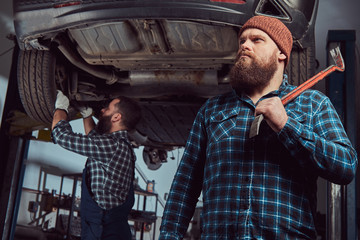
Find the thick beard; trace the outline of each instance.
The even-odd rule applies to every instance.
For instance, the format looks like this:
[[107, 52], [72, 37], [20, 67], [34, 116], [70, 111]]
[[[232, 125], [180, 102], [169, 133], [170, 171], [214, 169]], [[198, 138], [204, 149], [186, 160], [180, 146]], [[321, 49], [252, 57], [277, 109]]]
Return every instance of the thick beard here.
[[237, 93], [244, 91], [246, 93], [250, 92], [256, 89], [260, 91], [264, 89], [265, 87], [269, 85], [271, 79], [274, 75], [277, 69], [276, 56], [274, 51], [274, 53], [266, 64], [261, 64], [255, 57], [251, 56], [249, 57], [253, 60], [251, 64], [246, 62], [247, 59], [243, 60], [238, 58], [235, 65], [232, 68], [230, 72], [230, 83]]
[[101, 134], [105, 134], [110, 133], [111, 127], [111, 119], [112, 115], [108, 116], [102, 116], [100, 117], [98, 122], [95, 128], [98, 133]]

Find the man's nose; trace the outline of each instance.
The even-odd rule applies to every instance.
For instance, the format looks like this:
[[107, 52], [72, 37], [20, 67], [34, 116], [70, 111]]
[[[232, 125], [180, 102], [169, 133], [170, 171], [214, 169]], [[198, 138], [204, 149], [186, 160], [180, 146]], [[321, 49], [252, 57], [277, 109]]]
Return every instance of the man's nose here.
[[248, 40], [243, 40], [240, 44], [239, 48], [239, 52], [241, 51], [250, 50], [251, 48], [251, 41], [247, 39]]

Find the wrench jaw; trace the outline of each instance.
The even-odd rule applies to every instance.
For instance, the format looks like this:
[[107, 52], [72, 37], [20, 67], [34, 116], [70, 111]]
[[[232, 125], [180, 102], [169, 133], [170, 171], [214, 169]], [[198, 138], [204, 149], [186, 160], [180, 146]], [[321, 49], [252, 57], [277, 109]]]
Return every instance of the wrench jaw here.
[[339, 46], [337, 46], [337, 47], [331, 50], [330, 49], [330, 54], [336, 65], [338, 71], [344, 72], [343, 71], [345, 70], [345, 66], [344, 62]]
[[252, 138], [258, 135], [259, 133], [259, 131], [261, 123], [264, 118], [262, 114], [261, 114], [257, 116], [256, 116], [254, 120], [251, 125], [250, 130], [250, 132], [249, 137]]

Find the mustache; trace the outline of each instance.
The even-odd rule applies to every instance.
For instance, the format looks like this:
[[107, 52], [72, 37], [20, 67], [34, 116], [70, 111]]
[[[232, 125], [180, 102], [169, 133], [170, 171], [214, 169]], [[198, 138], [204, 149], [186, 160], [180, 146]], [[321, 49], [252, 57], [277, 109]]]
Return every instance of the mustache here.
[[238, 62], [240, 58], [240, 57], [245, 56], [249, 57], [254, 59], [255, 57], [254, 53], [253, 53], [249, 51], [244, 51], [242, 52], [238, 54], [237, 54], [236, 58], [236, 62]]

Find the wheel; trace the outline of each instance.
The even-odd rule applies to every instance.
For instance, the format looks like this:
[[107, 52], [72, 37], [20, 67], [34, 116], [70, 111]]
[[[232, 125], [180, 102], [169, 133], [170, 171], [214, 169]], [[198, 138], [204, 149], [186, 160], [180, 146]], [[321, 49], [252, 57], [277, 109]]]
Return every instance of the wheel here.
[[64, 65], [58, 63], [54, 53], [47, 51], [29, 50], [31, 51], [19, 51], [19, 55], [17, 69], [17, 74], [19, 93], [21, 101], [28, 116], [44, 124], [51, 124], [53, 115], [55, 101], [56, 99], [56, 81], [63, 81], [66, 77]]
[[303, 49], [299, 47], [294, 47], [292, 50], [289, 63], [285, 71], [289, 78], [289, 83], [293, 85], [300, 85], [308, 79], [315, 75], [315, 70], [316, 66], [315, 59], [315, 43], [313, 42], [310, 47]]
[[144, 147], [143, 154], [143, 159], [149, 170], [156, 170], [160, 168], [163, 162], [167, 162], [167, 153], [165, 150], [155, 149], [147, 147]]

